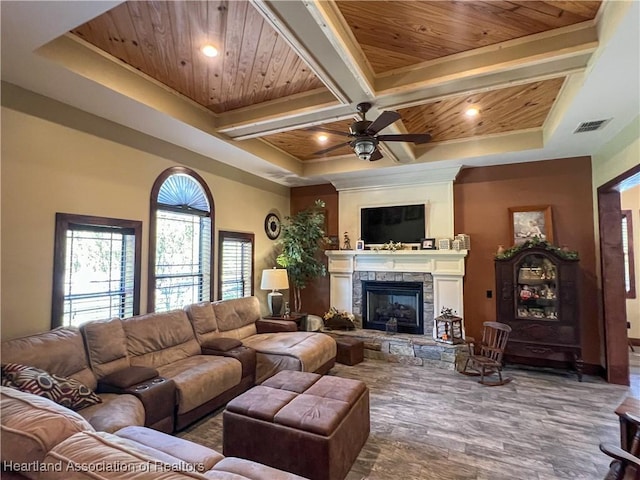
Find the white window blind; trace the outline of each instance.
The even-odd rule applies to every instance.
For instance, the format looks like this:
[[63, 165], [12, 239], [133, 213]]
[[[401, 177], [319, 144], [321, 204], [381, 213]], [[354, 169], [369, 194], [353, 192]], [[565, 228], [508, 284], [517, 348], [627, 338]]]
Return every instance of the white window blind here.
[[630, 291], [630, 272], [629, 259], [628, 224], [628, 220], [626, 216], [622, 216], [622, 244], [624, 260], [624, 267], [625, 289], [626, 293]]
[[220, 246], [219, 251], [219, 270], [220, 274], [219, 283], [220, 292], [219, 297], [223, 300], [239, 298], [253, 295], [253, 244], [254, 238], [252, 234], [245, 234], [233, 232], [219, 232], [219, 242]]
[[624, 275], [625, 288], [626, 298], [636, 298], [636, 292], [634, 248], [632, 214], [632, 210], [622, 210], [622, 218], [621, 222]]

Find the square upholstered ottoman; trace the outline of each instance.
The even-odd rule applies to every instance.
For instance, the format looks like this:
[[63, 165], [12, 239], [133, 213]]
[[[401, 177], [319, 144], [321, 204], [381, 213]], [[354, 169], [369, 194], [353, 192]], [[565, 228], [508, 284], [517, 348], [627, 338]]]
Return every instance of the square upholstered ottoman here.
[[339, 363], [352, 366], [362, 362], [364, 358], [364, 342], [358, 339], [349, 337], [339, 337], [334, 339], [336, 340], [337, 352], [336, 361]]
[[244, 458], [262, 463], [315, 480], [340, 480], [344, 479], [368, 437], [370, 429], [369, 406], [369, 390], [362, 381], [295, 371], [283, 371], [227, 403], [223, 416], [223, 455]]

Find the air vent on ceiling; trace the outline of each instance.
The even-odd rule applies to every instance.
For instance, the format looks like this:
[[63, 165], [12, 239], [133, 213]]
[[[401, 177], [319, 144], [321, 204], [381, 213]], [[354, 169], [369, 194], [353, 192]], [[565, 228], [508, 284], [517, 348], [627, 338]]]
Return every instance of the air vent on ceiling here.
[[611, 119], [583, 122], [575, 129], [573, 133], [579, 133], [595, 131], [603, 128]]

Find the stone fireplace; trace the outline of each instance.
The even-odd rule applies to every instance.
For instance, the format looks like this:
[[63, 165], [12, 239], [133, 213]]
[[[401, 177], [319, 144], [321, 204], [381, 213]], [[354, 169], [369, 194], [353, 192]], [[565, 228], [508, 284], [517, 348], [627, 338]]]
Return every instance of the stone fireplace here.
[[[370, 281], [377, 285], [388, 282], [401, 288], [403, 284], [421, 284], [422, 302], [416, 308], [422, 315], [423, 325], [422, 332], [418, 327], [410, 333], [432, 337], [433, 331], [434, 314], [444, 307], [451, 308], [464, 318], [463, 295], [464, 259], [468, 251], [438, 250], [402, 250], [394, 252], [374, 251], [325, 251], [329, 259], [330, 287], [330, 299], [331, 305], [341, 310], [352, 312], [356, 317], [355, 322], [359, 328], [385, 330], [368, 325], [362, 317], [368, 312], [367, 297], [362, 287]], [[407, 298], [400, 301], [389, 298], [389, 307], [379, 303], [374, 309], [379, 309], [384, 314], [387, 307], [391, 311], [395, 303], [403, 303]], [[398, 305], [396, 309], [403, 309]]]

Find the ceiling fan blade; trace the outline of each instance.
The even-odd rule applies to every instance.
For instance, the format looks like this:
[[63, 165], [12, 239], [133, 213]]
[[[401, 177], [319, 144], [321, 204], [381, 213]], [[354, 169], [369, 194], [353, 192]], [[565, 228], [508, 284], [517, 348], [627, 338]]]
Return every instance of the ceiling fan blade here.
[[395, 141], [412, 142], [416, 144], [423, 144], [429, 142], [432, 138], [430, 134], [426, 133], [424, 134], [408, 134], [386, 135], [380, 135], [376, 137], [379, 141]]
[[400, 114], [396, 112], [392, 111], [383, 111], [378, 117], [367, 129], [367, 133], [374, 134], [388, 126], [401, 118]]
[[309, 126], [311, 127], [306, 127], [306, 130], [316, 131], [334, 134], [335, 135], [345, 136], [349, 136], [351, 135], [347, 132], [339, 131], [330, 129], [320, 126]]
[[328, 148], [315, 152], [311, 155], [322, 155], [324, 154], [343, 147], [348, 145], [352, 142], [348, 142], [344, 143], [338, 144]]
[[383, 157], [382, 153], [377, 149], [376, 149], [369, 159], [369, 161], [374, 161], [382, 159]]

